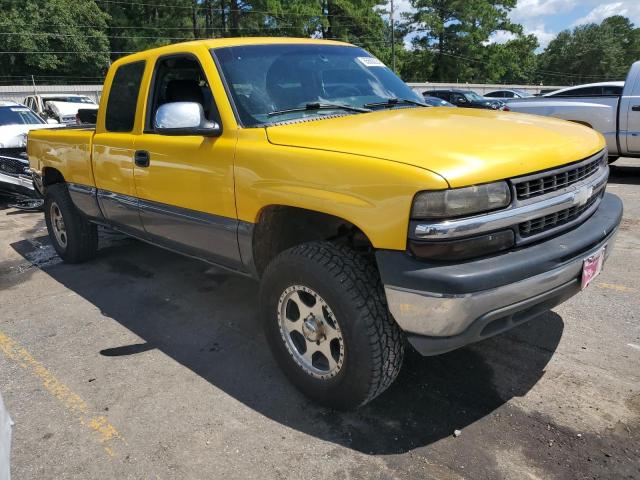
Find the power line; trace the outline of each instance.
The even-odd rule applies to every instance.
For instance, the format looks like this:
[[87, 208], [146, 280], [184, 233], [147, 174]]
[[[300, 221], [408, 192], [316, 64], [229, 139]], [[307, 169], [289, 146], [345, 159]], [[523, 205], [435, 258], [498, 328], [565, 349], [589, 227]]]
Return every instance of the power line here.
[[[150, 3], [146, 2], [129, 2], [121, 0], [96, 0], [106, 4], [111, 4], [131, 6], [146, 6], [156, 8], [187, 9], [191, 11], [207, 10], [211, 12], [217, 12], [219, 13], [231, 11], [237, 11], [246, 14], [257, 13], [275, 17], [290, 16], [313, 17], [313, 16], [322, 17], [327, 16], [322, 12], [320, 12], [316, 15], [306, 13], [286, 12], [278, 12], [262, 10], [246, 9], [240, 8], [232, 10], [233, 9], [209, 8], [202, 5], [198, 6], [161, 4]], [[353, 18], [353, 15], [330, 15], [334, 18]], [[376, 12], [372, 8], [372, 14]], [[376, 14], [375, 19], [380, 17]]]

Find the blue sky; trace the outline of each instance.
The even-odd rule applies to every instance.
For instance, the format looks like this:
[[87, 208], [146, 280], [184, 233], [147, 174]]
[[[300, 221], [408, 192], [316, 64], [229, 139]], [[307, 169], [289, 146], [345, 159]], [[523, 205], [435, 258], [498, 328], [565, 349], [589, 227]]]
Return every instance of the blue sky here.
[[[536, 35], [542, 49], [562, 30], [572, 28], [576, 25], [593, 22], [598, 23], [608, 16], [619, 14], [629, 17], [636, 25], [640, 26], [640, 0], [599, 1], [595, 0], [518, 0], [516, 8], [511, 11], [510, 16], [513, 21], [523, 25], [526, 33]], [[498, 32], [491, 40], [497, 42], [503, 42], [510, 38], [506, 32]], [[407, 10], [409, 6], [409, 0], [398, 0], [399, 10]]]

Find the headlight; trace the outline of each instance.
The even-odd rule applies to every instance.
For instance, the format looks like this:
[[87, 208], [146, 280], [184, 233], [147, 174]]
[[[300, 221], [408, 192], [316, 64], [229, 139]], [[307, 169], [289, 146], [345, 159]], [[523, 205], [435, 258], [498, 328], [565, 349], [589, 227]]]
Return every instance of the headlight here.
[[427, 191], [418, 193], [414, 199], [411, 215], [414, 219], [432, 219], [450, 218], [489, 211], [509, 206], [511, 199], [510, 190], [507, 182], [492, 183], [462, 188], [437, 191]]

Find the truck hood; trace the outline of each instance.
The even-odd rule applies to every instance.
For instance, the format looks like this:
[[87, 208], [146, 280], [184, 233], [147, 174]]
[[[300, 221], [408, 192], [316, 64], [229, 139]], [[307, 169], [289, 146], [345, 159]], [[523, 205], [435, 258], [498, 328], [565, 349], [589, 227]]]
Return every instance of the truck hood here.
[[0, 126], [0, 148], [22, 148], [26, 146], [26, 134], [31, 130], [53, 128], [57, 128], [62, 125], [40, 124], [20, 124], [18, 125], [8, 125]]
[[452, 188], [504, 179], [554, 167], [585, 158], [603, 149], [605, 145], [604, 138], [593, 130], [577, 124], [551, 118], [507, 112], [474, 109], [433, 107], [429, 108], [406, 108], [343, 116], [318, 120], [287, 123], [266, 127], [269, 142], [278, 145], [341, 152], [389, 160], [427, 169], [444, 177]]

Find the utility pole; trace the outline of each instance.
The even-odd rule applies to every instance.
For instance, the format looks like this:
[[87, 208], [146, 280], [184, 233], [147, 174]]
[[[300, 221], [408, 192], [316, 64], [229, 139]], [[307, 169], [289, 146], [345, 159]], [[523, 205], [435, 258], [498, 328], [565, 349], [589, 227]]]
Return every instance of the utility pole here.
[[392, 64], [392, 68], [393, 72], [396, 72], [396, 67], [395, 44], [395, 36], [394, 13], [394, 0], [390, 0], [390, 15], [391, 37], [391, 44]]

